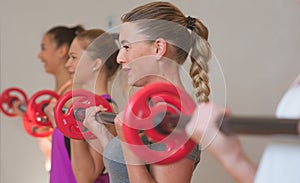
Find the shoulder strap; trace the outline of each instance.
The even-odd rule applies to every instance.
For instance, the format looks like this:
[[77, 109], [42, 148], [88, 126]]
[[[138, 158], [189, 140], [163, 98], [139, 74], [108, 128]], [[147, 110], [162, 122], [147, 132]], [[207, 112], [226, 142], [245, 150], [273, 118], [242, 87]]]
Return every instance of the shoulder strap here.
[[109, 103], [111, 103], [116, 107], [115, 110], [118, 111], [119, 110], [118, 107], [117, 103], [113, 100], [109, 94], [102, 94], [101, 96], [106, 99]]

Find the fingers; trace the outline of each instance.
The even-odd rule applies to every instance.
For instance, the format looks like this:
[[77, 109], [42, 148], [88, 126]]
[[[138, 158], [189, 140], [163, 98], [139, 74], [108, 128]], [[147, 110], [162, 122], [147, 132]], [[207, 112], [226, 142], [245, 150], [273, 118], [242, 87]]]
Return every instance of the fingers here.
[[100, 111], [104, 112], [107, 111], [107, 108], [105, 108], [101, 105], [97, 106], [99, 107]]
[[85, 110], [85, 118], [83, 122], [83, 125], [87, 127], [88, 128], [91, 123], [93, 123], [97, 122], [95, 118], [96, 113], [101, 110], [100, 109], [98, 106], [92, 106], [94, 107], [90, 107]]
[[12, 102], [12, 106], [16, 108], [20, 105], [22, 104], [26, 104], [25, 103], [19, 100], [15, 100]]
[[95, 106], [87, 108], [85, 111], [85, 120], [83, 121], [83, 125], [87, 127], [88, 129], [89, 123], [96, 123], [105, 124], [109, 124], [111, 123], [106, 123], [108, 122], [102, 120], [97, 113], [102, 112], [108, 111], [107, 110], [107, 108], [105, 108], [101, 105], [97, 106]]
[[12, 108], [13, 112], [19, 116], [23, 116], [24, 114], [24, 112], [20, 110], [19, 106], [20, 107], [22, 105], [26, 105], [24, 101], [16, 100], [12, 102]]
[[203, 145], [203, 143], [208, 143], [218, 132], [218, 130], [217, 125], [221, 117], [222, 119], [225, 114], [230, 116], [230, 111], [227, 109], [220, 106], [218, 106], [212, 103], [203, 103], [205, 104], [200, 104], [196, 109], [189, 123], [187, 124], [186, 129], [186, 133], [191, 136], [191, 137], [195, 142]]
[[98, 111], [104, 112], [108, 110], [101, 105], [98, 106], [95, 106], [87, 108], [85, 112], [86, 116], [87, 117], [91, 117], [95, 118], [96, 113], [100, 112]]

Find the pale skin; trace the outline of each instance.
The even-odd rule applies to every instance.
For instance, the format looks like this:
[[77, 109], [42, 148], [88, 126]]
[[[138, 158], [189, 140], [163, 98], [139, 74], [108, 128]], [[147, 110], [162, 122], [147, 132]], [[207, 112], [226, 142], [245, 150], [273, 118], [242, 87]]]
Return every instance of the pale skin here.
[[257, 167], [248, 159], [243, 150], [239, 140], [236, 135], [231, 135], [227, 136], [219, 131], [217, 126], [217, 122], [223, 114], [229, 115], [229, 111], [226, 109], [216, 105], [212, 103], [207, 103], [203, 104], [200, 104], [195, 111], [193, 116], [189, 123], [187, 124], [186, 129], [187, 134], [189, 134], [194, 141], [202, 145], [204, 149], [211, 153], [223, 166], [230, 176], [234, 178], [236, 182], [243, 183], [252, 183], [254, 180]]
[[[191, 119], [187, 125], [185, 130], [187, 134], [189, 134], [194, 141], [199, 144], [204, 145], [205, 150], [212, 154], [222, 165], [228, 173], [228, 174], [234, 178], [236, 182], [243, 183], [253, 183], [257, 169], [257, 166], [253, 164], [246, 155], [243, 150], [239, 140], [237, 136], [233, 134], [228, 136], [219, 131], [217, 124], [219, 119], [220, 121], [220, 116], [230, 115], [229, 109], [224, 108], [212, 103], [206, 103], [204, 104], [200, 104], [196, 109]], [[298, 124], [298, 134], [300, 134], [300, 121]]]
[[[144, 86], [153, 82], [163, 81], [162, 82], [170, 81], [179, 87], [183, 88], [178, 73], [176, 72], [178, 65], [164, 62], [164, 57], [170, 56], [172, 49], [168, 47], [169, 52], [167, 51], [167, 42], [163, 39], [158, 39], [153, 42], [143, 41], [143, 37], [138, 34], [130, 34], [135, 32], [135, 28], [132, 24], [121, 30], [120, 35], [121, 48], [117, 60], [122, 66], [123, 71], [127, 74], [129, 84], [137, 86]], [[218, 159], [232, 177], [238, 182], [244, 183], [253, 182], [257, 168], [245, 155], [238, 139], [236, 135], [226, 136], [220, 133], [215, 125], [220, 114], [229, 113], [228, 111], [220, 107], [209, 104], [202, 104], [197, 108], [194, 116], [186, 129], [187, 133], [191, 135], [194, 141], [202, 145]], [[194, 162], [186, 158], [174, 163], [166, 165], [150, 165], [150, 171], [144, 166], [144, 162], [140, 159], [129, 149], [126, 143], [122, 143], [122, 147], [127, 167], [130, 182], [140, 182], [142, 177], [144, 182], [190, 182], [192, 175], [194, 166]], [[115, 120], [119, 138], [124, 142], [122, 130], [122, 114], [121, 112]], [[87, 127], [90, 129], [103, 129], [103, 125], [95, 123], [93, 127]], [[94, 119], [86, 120], [85, 125], [89, 126], [89, 122]], [[197, 111], [201, 111], [200, 118], [198, 118]], [[200, 124], [199, 121], [205, 121]], [[141, 67], [146, 65], [147, 63], [147, 67]]]
[[[123, 24], [121, 28], [119, 40], [121, 44], [121, 48], [116, 61], [122, 66], [122, 70], [127, 74], [129, 85], [142, 86], [155, 82], [170, 82], [179, 87], [183, 88], [178, 71], [179, 67], [175, 62], [169, 62], [166, 58], [172, 58], [173, 51], [171, 47], [169, 47], [167, 41], [161, 38], [151, 42], [145, 41], [143, 35], [136, 34], [137, 30], [134, 23]], [[122, 146], [129, 176], [130, 182], [140, 182], [143, 176], [143, 182], [147, 183], [154, 182], [161, 182], [165, 183], [169, 182], [176, 183], [187, 183], [191, 181], [194, 165], [194, 161], [186, 158], [171, 164], [163, 165], [150, 164], [150, 173], [140, 159], [134, 155], [132, 151], [128, 149], [125, 143], [122, 143]], [[121, 141], [125, 141], [123, 135], [121, 128], [121, 115], [115, 119], [118, 135]], [[148, 67], [145, 67], [146, 63]], [[144, 64], [144, 67], [140, 66]]]
[[[65, 68], [64, 65], [68, 57], [68, 45], [62, 45], [61, 47], [57, 48], [55, 43], [52, 38], [52, 35], [46, 34], [42, 37], [41, 46], [41, 50], [39, 54], [38, 53], [38, 57], [44, 64], [45, 72], [50, 74], [54, 76], [55, 80], [55, 87], [54, 91], [59, 92], [60, 88], [62, 88], [64, 84], [70, 80], [70, 77]], [[51, 136], [43, 138], [37, 138], [40, 148], [44, 155], [46, 159], [46, 170], [50, 170], [51, 147]], [[21, 101], [14, 101], [13, 104], [13, 109], [16, 114], [21, 117], [24, 115], [24, 112], [19, 109], [19, 105], [25, 103]], [[71, 87], [67, 87], [59, 94], [62, 94], [67, 91], [71, 89]], [[50, 108], [45, 107], [45, 113], [48, 114], [47, 112]], [[51, 116], [50, 119], [54, 119]]]
[[[47, 34], [43, 36], [41, 44], [41, 50], [39, 54], [38, 53], [38, 57], [44, 64], [45, 72], [46, 72], [53, 75], [55, 79], [55, 87], [54, 91], [58, 92], [61, 87], [68, 81], [70, 80], [70, 77], [67, 71], [64, 66], [65, 63], [68, 58], [68, 47], [67, 45], [63, 45], [57, 49], [56, 44], [52, 39], [52, 36]], [[16, 113], [20, 116], [24, 116], [24, 112], [19, 109], [18, 106], [24, 102], [21, 101], [15, 101], [13, 104], [13, 108]]]
[[[71, 85], [66, 83], [70, 82], [70, 77], [66, 71], [64, 64], [68, 57], [68, 52], [69, 46], [65, 44], [57, 48], [56, 43], [52, 40], [52, 35], [46, 34], [43, 37], [41, 45], [41, 50], [39, 54], [38, 53], [38, 58], [44, 63], [44, 67], [46, 72], [53, 75], [55, 79], [55, 87], [54, 91], [58, 92], [59, 95], [63, 95], [63, 94], [71, 89]], [[52, 140], [50, 136], [46, 138], [40, 138], [38, 139], [41, 151], [43, 152], [46, 158], [46, 162], [51, 162], [51, 149], [52, 145], [51, 142]], [[52, 122], [54, 122], [53, 115], [52, 105], [49, 104], [44, 110], [47, 115]], [[46, 166], [50, 171], [50, 163], [47, 163]]]
[[[99, 95], [108, 93], [107, 84], [107, 78], [105, 72], [99, 72], [102, 66], [102, 59], [92, 60], [87, 60], [90, 58], [86, 57], [82, 58], [85, 50], [82, 49], [77, 38], [75, 38], [72, 43], [69, 52], [69, 59], [65, 66], [69, 73], [75, 83], [76, 87], [87, 89], [91, 89], [96, 85], [95, 93]], [[99, 152], [89, 144], [90, 143], [97, 144], [99, 140], [89, 140], [89, 143], [86, 140], [82, 140], [70, 139], [71, 145], [71, 162], [73, 171], [76, 179], [78, 183], [91, 183], [95, 181], [99, 175], [103, 172], [104, 168], [103, 158], [101, 153]], [[116, 135], [116, 133], [113, 125], [108, 125], [107, 128], [112, 134]], [[82, 67], [80, 64], [80, 58], [87, 59]], [[76, 75], [76, 79], [74, 79]]]

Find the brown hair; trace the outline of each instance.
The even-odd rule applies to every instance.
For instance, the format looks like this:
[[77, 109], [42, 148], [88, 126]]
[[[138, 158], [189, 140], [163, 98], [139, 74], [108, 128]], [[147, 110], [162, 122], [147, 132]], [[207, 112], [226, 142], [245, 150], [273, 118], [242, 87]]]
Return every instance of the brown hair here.
[[79, 43], [84, 50], [87, 50], [87, 53], [92, 59], [101, 58], [104, 62], [105, 71], [108, 78], [114, 75], [118, 69], [120, 65], [116, 62], [116, 60], [118, 53], [119, 48], [118, 47], [112, 35], [111, 35], [100, 29], [90, 29], [92, 30], [87, 30], [78, 34], [75, 39], [78, 39]]
[[46, 34], [51, 35], [53, 40], [56, 44], [57, 49], [58, 48], [65, 44], [69, 47], [71, 44], [73, 40], [76, 36], [78, 34], [83, 31], [84, 31], [84, 28], [80, 25], [75, 26], [70, 28], [65, 26], [57, 26], [52, 28], [46, 32]]
[[[208, 102], [209, 98], [210, 90], [208, 76], [208, 62], [211, 56], [210, 46], [208, 42], [208, 30], [204, 24], [198, 19], [185, 16], [179, 9], [169, 2], [151, 2], [133, 9], [128, 13], [122, 16], [121, 20], [124, 22], [135, 22], [140, 32], [144, 34], [150, 40], [155, 40], [158, 38], [163, 38], [167, 40], [171, 47], [175, 48], [175, 58], [179, 64], [183, 64], [187, 58], [191, 49], [190, 59], [192, 63], [190, 70], [190, 76], [193, 81], [193, 85], [195, 89], [195, 94], [199, 102]], [[192, 31], [188, 31], [189, 28]]]

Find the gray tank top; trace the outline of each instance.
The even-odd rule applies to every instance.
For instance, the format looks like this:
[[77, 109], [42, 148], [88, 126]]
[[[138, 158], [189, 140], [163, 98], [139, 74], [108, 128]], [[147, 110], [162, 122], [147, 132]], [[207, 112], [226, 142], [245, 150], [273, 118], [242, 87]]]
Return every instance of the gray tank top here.
[[107, 144], [104, 150], [103, 155], [104, 164], [109, 174], [110, 179], [110, 183], [127, 183], [131, 182], [129, 180], [126, 166], [121, 145], [119, 138], [115, 137]]
[[[110, 141], [107, 145], [104, 150], [103, 157], [105, 166], [109, 174], [110, 179], [110, 183], [130, 183], [126, 166], [120, 141], [118, 137], [116, 137]], [[198, 144], [193, 150], [187, 157], [188, 158], [194, 161], [195, 161], [195, 167], [196, 167], [200, 160], [200, 150]]]

